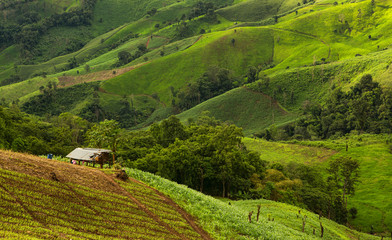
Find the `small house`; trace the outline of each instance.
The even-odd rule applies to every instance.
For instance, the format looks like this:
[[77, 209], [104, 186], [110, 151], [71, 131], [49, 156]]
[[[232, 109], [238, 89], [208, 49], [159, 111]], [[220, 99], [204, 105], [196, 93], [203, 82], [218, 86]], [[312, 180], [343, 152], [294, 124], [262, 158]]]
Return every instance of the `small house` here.
[[94, 167], [96, 163], [101, 165], [101, 169], [102, 168], [104, 163], [109, 163], [110, 165], [111, 157], [111, 151], [109, 150], [104, 149], [84, 148], [76, 148], [66, 156], [66, 157], [70, 159], [70, 163], [75, 163], [76, 161], [80, 165], [81, 162], [88, 163], [92, 163]]

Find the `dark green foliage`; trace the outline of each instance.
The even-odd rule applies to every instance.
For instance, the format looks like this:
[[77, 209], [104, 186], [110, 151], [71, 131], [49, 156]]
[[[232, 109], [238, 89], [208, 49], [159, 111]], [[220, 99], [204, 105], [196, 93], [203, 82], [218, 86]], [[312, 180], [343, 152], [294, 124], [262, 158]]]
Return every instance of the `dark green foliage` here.
[[163, 146], [163, 147], [167, 147], [175, 141], [176, 139], [183, 140], [187, 138], [187, 134], [185, 131], [184, 127], [180, 122], [178, 118], [174, 116], [170, 116], [167, 120], [162, 121], [162, 123], [158, 125], [159, 124], [153, 124], [150, 129], [152, 136], [156, 139], [157, 143]]
[[86, 99], [87, 96], [92, 96], [95, 87], [98, 86], [98, 83], [91, 83], [87, 84], [82, 84], [67, 88], [62, 88], [58, 89], [55, 85], [51, 84], [41, 89], [42, 93], [39, 95], [32, 98], [27, 102], [22, 105], [21, 109], [27, 113], [34, 114], [40, 116], [48, 115], [53, 116], [59, 115], [63, 112], [69, 111], [75, 107], [75, 105]]
[[84, 141], [83, 134], [89, 126], [88, 122], [78, 117], [68, 113], [64, 113], [57, 117], [51, 119], [51, 123], [42, 122], [35, 118], [19, 111], [19, 110], [15, 105], [11, 109], [0, 107], [0, 148], [5, 149], [10, 149], [14, 151], [26, 152], [38, 155], [41, 154], [51, 153], [59, 155], [65, 155], [76, 146], [80, 146]]
[[353, 207], [349, 209], [349, 213], [353, 219], [355, 219], [358, 212], [358, 210], [354, 207]]
[[196, 3], [192, 9], [189, 18], [193, 18], [206, 14], [210, 16], [215, 15], [214, 11], [215, 9], [214, 4], [210, 2], [204, 2], [200, 1]]
[[195, 83], [191, 83], [179, 90], [178, 95], [178, 102], [177, 106], [182, 110], [186, 110], [192, 107], [213, 97], [217, 96], [226, 92], [230, 90], [234, 87], [233, 84], [236, 79], [229, 70], [222, 68], [211, 68], [208, 72], [204, 73]]
[[124, 65], [128, 63], [132, 60], [132, 56], [129, 52], [125, 51], [120, 51], [118, 54], [118, 62], [120, 65]]
[[122, 152], [123, 156], [129, 156], [137, 161], [127, 162], [130, 166], [158, 174], [164, 177], [187, 185], [195, 189], [215, 195], [229, 196], [240, 191], [246, 191], [250, 189], [252, 184], [250, 179], [253, 174], [263, 175], [263, 166], [258, 155], [245, 149], [241, 142], [242, 133], [241, 130], [233, 125], [220, 125], [216, 126], [217, 122], [203, 114], [203, 118], [199, 120], [187, 127], [181, 124], [177, 118], [173, 116], [159, 124], [155, 124], [151, 127], [149, 132], [141, 132], [141, 134], [134, 134], [128, 142], [128, 150]]
[[6, 79], [1, 82], [0, 81], [0, 86], [3, 86], [19, 82], [23, 80], [19, 75], [11, 75], [10, 77]]
[[304, 111], [303, 116], [295, 125], [295, 132], [289, 131], [291, 127], [283, 128], [284, 136], [276, 136], [277, 139], [285, 139], [289, 138], [302, 139], [308, 139], [312, 137], [325, 139], [334, 136], [342, 136], [354, 130], [362, 132], [379, 133], [383, 132], [390, 133], [392, 128], [391, 122], [392, 118], [392, 96], [390, 90], [383, 90], [378, 83], [372, 80], [372, 76], [367, 74], [363, 76], [359, 82], [347, 92], [343, 92], [340, 88], [335, 88], [330, 95], [324, 106], [308, 102], [304, 104]]
[[156, 14], [157, 10], [158, 9], [154, 8], [148, 11], [147, 12], [148, 15], [152, 16]]
[[[61, 13], [56, 13], [49, 16], [42, 16], [33, 9], [26, 8], [25, 6], [15, 8], [15, 13], [18, 17], [15, 23], [10, 22], [10, 23], [0, 27], [0, 47], [2, 47], [17, 43], [21, 45], [22, 49], [22, 54], [27, 60], [39, 54], [39, 50], [35, 48], [38, 43], [40, 38], [52, 28], [62, 26], [85, 26], [90, 25], [92, 20], [94, 6], [97, 0], [84, 0], [80, 8], [74, 8], [73, 10]], [[72, 51], [80, 49], [80, 46], [70, 44], [71, 50]]]
[[257, 80], [258, 76], [257, 77], [258, 73], [258, 69], [256, 67], [252, 66], [248, 68], [247, 77], [248, 81], [246, 82], [250, 83], [255, 82]]

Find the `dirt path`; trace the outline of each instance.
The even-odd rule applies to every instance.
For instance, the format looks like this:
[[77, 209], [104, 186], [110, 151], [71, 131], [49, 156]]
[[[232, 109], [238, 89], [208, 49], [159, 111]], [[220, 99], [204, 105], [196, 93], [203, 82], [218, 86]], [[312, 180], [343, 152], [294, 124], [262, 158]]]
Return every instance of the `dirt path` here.
[[73, 76], [62, 76], [58, 77], [59, 82], [58, 87], [60, 88], [69, 87], [74, 85], [88, 82], [101, 81], [107, 80], [133, 70], [150, 63], [150, 61], [136, 65], [124, 68], [109, 70], [101, 71], [83, 75]]

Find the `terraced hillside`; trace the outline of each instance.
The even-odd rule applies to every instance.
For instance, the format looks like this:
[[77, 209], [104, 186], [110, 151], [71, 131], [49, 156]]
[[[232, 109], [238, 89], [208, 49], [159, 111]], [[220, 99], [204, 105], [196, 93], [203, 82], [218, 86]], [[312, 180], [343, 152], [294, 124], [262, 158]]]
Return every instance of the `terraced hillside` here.
[[3, 151], [0, 151], [0, 223], [0, 236], [9, 239], [19, 238], [40, 239], [136, 239], [210, 239], [209, 235], [197, 225], [191, 217], [171, 200], [157, 191], [135, 180], [131, 180], [126, 183], [116, 179], [98, 170], [66, 163], [48, 160], [33, 156]]

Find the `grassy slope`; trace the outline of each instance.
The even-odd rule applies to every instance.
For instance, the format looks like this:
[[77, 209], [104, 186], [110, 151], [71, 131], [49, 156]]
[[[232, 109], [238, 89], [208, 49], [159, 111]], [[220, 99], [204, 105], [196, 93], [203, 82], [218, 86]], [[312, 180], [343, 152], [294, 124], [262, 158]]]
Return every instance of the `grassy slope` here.
[[[319, 239], [320, 229], [319, 224], [318, 215], [309, 212], [301, 209], [302, 213], [307, 215], [307, 225], [305, 228], [305, 233], [302, 233], [302, 220], [297, 218], [299, 208], [284, 204], [266, 200], [248, 201], [231, 202], [231, 206], [226, 202], [207, 196], [186, 187], [161, 178], [152, 174], [136, 170], [131, 169], [127, 172], [133, 177], [144, 182], [168, 195], [180, 204], [179, 205], [198, 218], [202, 226], [216, 239]], [[323, 239], [360, 239], [379, 239], [373, 236], [356, 232], [326, 219], [322, 218], [321, 221], [325, 229], [325, 234]], [[255, 222], [258, 203], [262, 206], [262, 210], [259, 222]], [[248, 213], [254, 210], [252, 223], [248, 223]], [[315, 227], [317, 236], [312, 235]], [[274, 218], [274, 221], [269, 221], [268, 218]]]
[[265, 19], [270, 18], [276, 15], [283, 13], [292, 9], [297, 6], [298, 1], [288, 0], [264, 0], [260, 1], [256, 0], [248, 0], [246, 1], [242, 1], [237, 4], [227, 7], [218, 11], [218, 13], [227, 19], [234, 21], [251, 22], [259, 21]]
[[[244, 74], [245, 69], [250, 65], [255, 65], [268, 62], [271, 57], [271, 48], [272, 40], [270, 31], [262, 28], [257, 29], [243, 28], [236, 31], [232, 30], [208, 34], [204, 36], [192, 47], [182, 52], [176, 53], [166, 57], [161, 58], [135, 70], [105, 82], [101, 85], [107, 92], [114, 92], [124, 95], [145, 93], [150, 94], [155, 92], [159, 94], [162, 101], [169, 103], [171, 99], [169, 87], [172, 86], [178, 89], [187, 83], [195, 80], [211, 66], [217, 66], [230, 69], [234, 71], [236, 75]], [[231, 42], [232, 38], [236, 39], [234, 46]], [[252, 55], [248, 55], [249, 51], [252, 51]]]
[[189, 110], [185, 111], [177, 116], [183, 121], [190, 119], [195, 119], [204, 111], [210, 111], [211, 115], [217, 119], [231, 122], [244, 129], [244, 135], [250, 135], [255, 132], [261, 131], [265, 128], [270, 126], [273, 122], [278, 125], [282, 124], [293, 119], [294, 116], [288, 113], [269, 97], [263, 94], [251, 91], [245, 88], [237, 88], [219, 96], [206, 101]]
[[[264, 28], [239, 28], [236, 33], [231, 30], [204, 35], [200, 41], [191, 48], [181, 51], [197, 40], [193, 38], [163, 46], [167, 43], [164, 36], [171, 36], [174, 27], [164, 27], [160, 29], [154, 29], [153, 25], [170, 19], [173, 13], [188, 11], [193, 1], [176, 3], [161, 8], [156, 15], [121, 27], [94, 39], [78, 52], [53, 59], [40, 65], [28, 66], [21, 66], [18, 71], [24, 76], [45, 71], [50, 72], [65, 66], [69, 58], [74, 56], [78, 59], [87, 59], [91, 56], [98, 55], [87, 63], [93, 72], [109, 68], [116, 60], [117, 53], [122, 50], [135, 51], [137, 45], [149, 41], [146, 37], [127, 41], [123, 45], [104, 54], [100, 53], [131, 32], [138, 32], [148, 35], [157, 30], [160, 37], [155, 36], [150, 42], [151, 51], [145, 55], [151, 63], [104, 83], [103, 88], [107, 91], [122, 95], [158, 93], [162, 101], [170, 105], [172, 96], [169, 90], [170, 85], [177, 88], [197, 78], [211, 65], [230, 68], [238, 75], [244, 74], [248, 65], [257, 65], [274, 60], [275, 68], [264, 71], [271, 79], [271, 87], [262, 91], [275, 98], [289, 111], [296, 112], [305, 100], [318, 101], [323, 98], [332, 84], [348, 87], [353, 85], [365, 72], [373, 74], [376, 80], [387, 86], [391, 85], [389, 68], [390, 62], [390, 51], [380, 51], [391, 44], [390, 36], [391, 12], [388, 1], [382, 0], [377, 2], [373, 9], [373, 15], [368, 14], [370, 0], [357, 3], [346, 3], [333, 6], [331, 1], [319, 1], [320, 4], [306, 6], [298, 11], [298, 15], [292, 13], [280, 18], [278, 24]], [[306, 65], [312, 65], [314, 61], [320, 61], [321, 57], [331, 61], [338, 61], [334, 63], [315, 67], [300, 67]], [[77, 72], [85, 73], [84, 64], [77, 68], [54, 76], [59, 77], [64, 74], [77, 76]], [[4, 70], [0, 75], [8, 76], [14, 73], [12, 61], [7, 62], [8, 70]], [[16, 53], [15, 48], [0, 56], [0, 62], [11, 56], [11, 61]], [[342, 20], [347, 21], [352, 31], [333, 32], [342, 28]], [[21, 94], [9, 92], [6, 100], [15, 100]], [[195, 20], [187, 24], [191, 26], [203, 26], [203, 21]], [[143, 56], [128, 65], [138, 64], [146, 61]], [[294, 95], [294, 103], [287, 100], [292, 91]], [[236, 39], [235, 47], [229, 46], [232, 38]], [[353, 58], [356, 53], [369, 54], [365, 56]], [[253, 1], [238, 1], [239, 4], [251, 4]], [[292, 4], [292, 1], [285, 1], [283, 6]], [[221, 27], [231, 23], [222, 21]], [[240, 123], [245, 127], [253, 124], [249, 123]], [[165, 53], [164, 57], [159, 56], [162, 49]], [[99, 3], [96, 8], [102, 8], [103, 3]], [[358, 16], [358, 9], [362, 10], [362, 15]], [[370, 41], [368, 34], [373, 36]], [[259, 42], [260, 37], [265, 41]], [[275, 91], [280, 88], [283, 92]], [[371, 28], [375, 24], [378, 28]], [[39, 86], [31, 90], [36, 91]], [[116, 21], [120, 22], [120, 16]]]
[[[363, 231], [370, 232], [370, 226], [373, 225], [376, 232], [390, 231], [392, 228], [392, 202], [389, 196], [392, 194], [392, 177], [390, 169], [392, 168], [392, 155], [386, 142], [392, 136], [362, 135], [351, 135], [348, 140], [349, 146], [347, 153], [345, 150], [346, 139], [332, 140], [321, 142], [304, 142], [300, 145], [296, 144], [286, 144], [282, 143], [253, 140], [245, 140], [246, 145], [249, 149], [257, 151], [261, 153], [261, 158], [273, 162], [288, 163], [291, 161], [317, 166], [325, 171], [329, 160], [343, 156], [349, 156], [360, 161], [360, 179], [361, 183], [357, 186], [356, 194], [348, 199], [348, 208], [355, 207], [358, 209], [358, 214], [356, 219], [349, 219], [350, 224]], [[329, 150], [323, 147], [329, 148], [334, 150]]]
[[317, 147], [305, 146], [295, 144], [291, 144], [275, 142], [271, 142], [264, 140], [258, 139], [244, 138], [243, 141], [248, 149], [257, 152], [261, 154], [261, 159], [271, 162], [277, 162], [286, 164], [290, 162], [298, 162], [308, 164], [315, 166], [326, 161], [333, 155], [338, 152], [333, 150], [324, 148]]
[[[154, 190], [138, 182], [117, 182], [99, 170], [11, 152], [0, 151], [0, 222], [0, 236], [10, 239], [52, 239], [56, 238], [89, 239], [156, 239], [160, 238], [171, 239], [181, 239], [184, 235], [189, 239], [200, 239], [201, 237], [185, 218], [182, 212], [170, 200]], [[58, 180], [53, 180], [53, 173]]]

